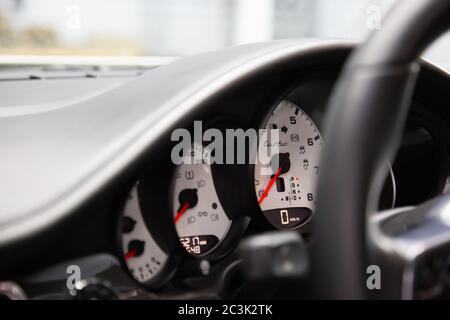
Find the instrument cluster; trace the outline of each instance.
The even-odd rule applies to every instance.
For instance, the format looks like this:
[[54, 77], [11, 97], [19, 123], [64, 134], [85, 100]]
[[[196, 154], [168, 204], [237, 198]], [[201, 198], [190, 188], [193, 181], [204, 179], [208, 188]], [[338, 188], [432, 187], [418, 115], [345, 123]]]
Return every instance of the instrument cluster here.
[[[151, 288], [159, 286], [169, 278], [160, 274], [175, 274], [178, 266], [173, 266], [171, 271], [167, 269], [168, 256], [175, 253], [165, 251], [158, 243], [167, 242], [166, 238], [175, 234], [184, 253], [174, 252], [185, 260], [195, 258], [216, 261], [234, 249], [244, 234], [250, 221], [264, 219], [271, 224], [273, 229], [301, 231], [312, 219], [316, 205], [315, 187], [320, 169], [320, 156], [324, 141], [319, 128], [308, 112], [294, 102], [287, 99], [280, 99], [269, 111], [257, 128], [276, 133], [276, 140], [270, 135], [259, 136], [255, 143], [254, 152], [248, 158], [256, 157], [253, 163], [239, 165], [223, 163], [211, 163], [212, 144], [193, 142], [183, 156], [182, 163], [174, 166], [170, 180], [168, 206], [169, 212], [147, 212], [142, 204], [145, 200], [138, 197], [151, 198], [156, 196], [139, 191], [139, 181], [132, 188], [120, 220], [120, 238], [122, 259], [130, 274], [139, 282]], [[247, 195], [248, 201], [253, 201], [256, 212], [243, 212], [235, 205], [226, 205], [226, 203], [240, 202], [233, 197], [233, 190], [238, 188], [235, 184], [243, 183], [251, 186], [251, 195]], [[223, 184], [223, 179], [232, 180], [234, 168], [243, 166], [248, 169], [239, 171], [249, 173], [246, 177]], [[151, 231], [160, 228], [173, 229], [175, 233], [169, 231], [165, 234], [153, 235]], [[224, 129], [228, 125], [219, 119], [214, 122], [214, 127]], [[269, 155], [270, 159], [263, 164], [260, 154]], [[162, 221], [171, 223], [172, 227], [158, 226]], [[155, 219], [155, 214], [166, 215], [166, 219]], [[230, 152], [229, 148], [225, 145], [224, 152]], [[161, 201], [157, 196], [151, 201]], [[250, 142], [248, 149], [253, 149]], [[157, 226], [149, 227], [153, 223]]]
[[[160, 168], [153, 168], [153, 178], [148, 173], [138, 178], [129, 190], [129, 195], [120, 217], [119, 230], [120, 256], [124, 266], [135, 280], [150, 290], [156, 290], [169, 284], [169, 280], [179, 279], [185, 276], [207, 275], [217, 265], [235, 252], [242, 239], [250, 235], [273, 230], [292, 230], [301, 235], [306, 242], [312, 237], [311, 228], [317, 205], [316, 189], [320, 168], [321, 153], [327, 142], [322, 131], [325, 104], [319, 106], [299, 98], [302, 91], [295, 89], [268, 104], [262, 117], [255, 117], [252, 125], [241, 129], [254, 129], [258, 134], [256, 141], [248, 140], [245, 145], [248, 152], [244, 161], [236, 161], [237, 146], [231, 147], [225, 143], [220, 151], [224, 153], [224, 159], [215, 162], [210, 160], [218, 158], [217, 137], [206, 142], [194, 140], [187, 145], [185, 152], [181, 154], [181, 163], [173, 164], [168, 177], [158, 175]], [[379, 210], [389, 209], [408, 202], [402, 185], [407, 175], [404, 166], [386, 163], [386, 179], [379, 201]], [[241, 128], [235, 119], [221, 115], [210, 120], [205, 128], [226, 137], [230, 128]], [[414, 125], [411, 134], [407, 127], [404, 139], [407, 146], [403, 148], [398, 158], [400, 162], [412, 147], [407, 135], [424, 135], [424, 129], [411, 120]], [[398, 192], [398, 176], [403, 190]], [[164, 180], [163, 187], [158, 186], [158, 180]], [[422, 147], [416, 146], [419, 153]]]

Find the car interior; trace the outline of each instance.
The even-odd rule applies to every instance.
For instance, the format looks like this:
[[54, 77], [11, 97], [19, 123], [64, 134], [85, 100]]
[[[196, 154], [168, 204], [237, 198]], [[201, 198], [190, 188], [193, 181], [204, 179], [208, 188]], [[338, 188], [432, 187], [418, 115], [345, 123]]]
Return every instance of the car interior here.
[[[148, 65], [135, 60], [117, 66], [108, 62], [56, 64], [50, 61], [24, 66], [13, 59], [0, 69], [0, 300], [214, 300], [349, 299], [438, 300], [450, 298], [450, 74], [446, 68], [422, 56], [426, 49], [450, 28], [450, 0], [397, 1], [383, 19], [382, 28], [372, 32], [365, 40], [312, 38], [277, 39], [233, 46]], [[270, 155], [265, 163], [258, 157]]]

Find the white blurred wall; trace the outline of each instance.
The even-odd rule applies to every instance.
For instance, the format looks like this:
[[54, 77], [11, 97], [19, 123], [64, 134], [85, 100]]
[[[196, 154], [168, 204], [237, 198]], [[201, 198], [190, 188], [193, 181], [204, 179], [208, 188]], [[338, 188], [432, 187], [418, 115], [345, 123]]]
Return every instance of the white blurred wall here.
[[[126, 0], [0, 0], [0, 10], [7, 15], [14, 29], [20, 29], [35, 24], [51, 26], [56, 32], [63, 45], [70, 48], [85, 45], [94, 39], [109, 41], [116, 39], [128, 39], [142, 47], [142, 54], [175, 56], [189, 55], [238, 44], [284, 38], [303, 37], [342, 38], [362, 39], [375, 28], [382, 27], [381, 18], [397, 0]], [[450, 65], [450, 36], [448, 35], [429, 51], [428, 55], [434, 60]]]

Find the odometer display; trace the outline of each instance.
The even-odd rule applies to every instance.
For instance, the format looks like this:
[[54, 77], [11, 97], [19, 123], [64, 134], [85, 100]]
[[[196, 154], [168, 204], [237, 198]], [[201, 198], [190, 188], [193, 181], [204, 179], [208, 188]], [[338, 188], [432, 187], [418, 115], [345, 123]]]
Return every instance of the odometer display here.
[[180, 237], [180, 241], [186, 250], [186, 251], [194, 255], [202, 255], [208, 252], [212, 249], [219, 243], [219, 239], [213, 235], [202, 235], [198, 236]]

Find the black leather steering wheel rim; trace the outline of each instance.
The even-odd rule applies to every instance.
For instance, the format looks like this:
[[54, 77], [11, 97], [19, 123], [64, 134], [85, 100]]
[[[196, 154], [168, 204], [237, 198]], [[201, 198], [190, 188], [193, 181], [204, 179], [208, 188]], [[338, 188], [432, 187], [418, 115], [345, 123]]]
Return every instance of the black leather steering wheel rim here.
[[314, 222], [311, 269], [313, 273], [313, 288], [317, 298], [334, 299], [363, 299], [370, 296], [366, 286], [366, 269], [369, 264], [369, 254], [367, 228], [367, 216], [376, 210], [376, 204], [386, 172], [386, 161], [391, 161], [398, 147], [402, 131], [404, 127], [415, 82], [419, 67], [416, 61], [420, 55], [433, 41], [450, 27], [450, 0], [404, 0], [395, 7], [384, 21], [382, 29], [372, 34], [368, 41], [352, 54], [343, 71], [331, 98], [325, 132], [327, 144], [324, 149], [322, 160], [318, 191], [318, 213]]

